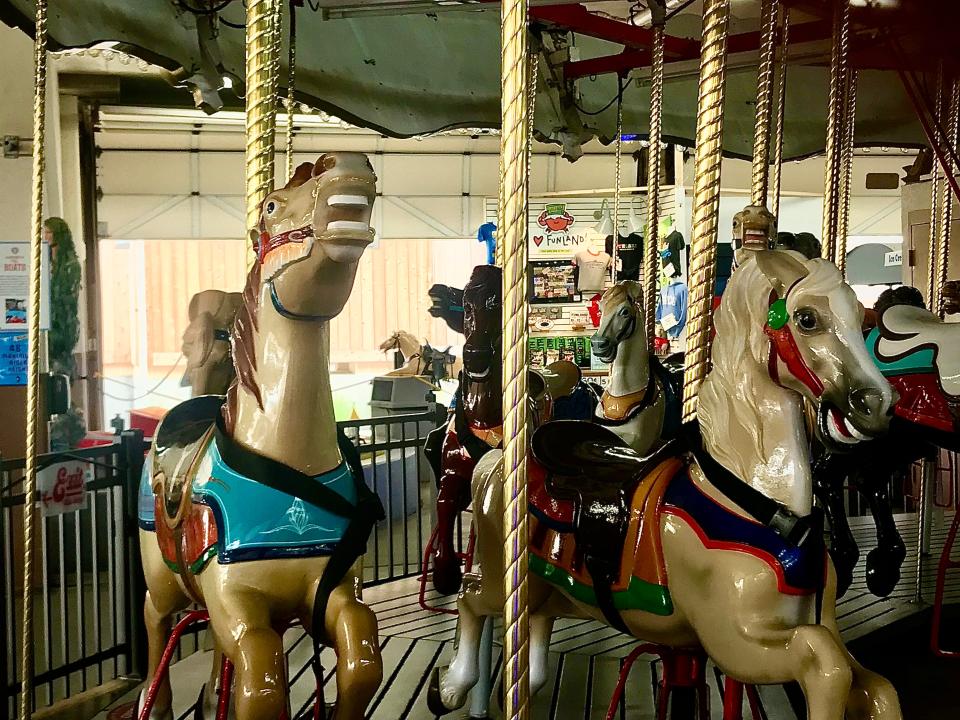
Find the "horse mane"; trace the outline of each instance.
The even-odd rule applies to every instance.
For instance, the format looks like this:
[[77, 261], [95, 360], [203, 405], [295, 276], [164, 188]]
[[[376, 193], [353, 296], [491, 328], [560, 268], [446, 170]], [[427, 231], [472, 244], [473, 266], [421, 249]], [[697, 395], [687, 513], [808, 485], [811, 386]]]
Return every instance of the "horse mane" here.
[[[769, 307], [771, 284], [751, 257], [733, 273], [714, 318], [716, 334], [713, 342], [711, 357], [712, 367], [700, 388], [697, 415], [705, 439], [713, 447], [728, 447], [733, 423], [739, 424], [750, 438], [759, 457], [763, 455], [763, 423], [757, 399], [763, 396], [758, 384], [769, 381], [766, 371], [770, 349], [770, 341], [763, 331]], [[826, 293], [835, 288], [842, 280], [834, 265], [819, 258], [808, 260], [798, 253], [790, 253], [804, 264], [809, 274], [797, 283], [797, 289]], [[734, 401], [738, 401], [736, 414], [730, 410]]]
[[630, 295], [627, 288], [632, 288], [635, 292], [635, 297], [639, 298], [642, 294], [642, 290], [639, 282], [631, 280], [624, 280], [616, 283], [607, 289], [601, 297], [600, 304], [602, 311], [606, 311], [608, 306], [622, 304]]
[[[256, 378], [257, 364], [254, 337], [259, 327], [258, 322], [261, 282], [261, 264], [256, 260], [248, 272], [245, 285], [241, 297], [241, 304], [231, 330], [230, 337], [235, 377], [228, 390], [223, 412], [226, 428], [231, 433], [236, 418], [237, 396], [239, 388], [243, 388], [255, 398], [261, 410], [263, 409], [262, 394]], [[300, 187], [309, 181], [321, 164], [322, 157], [315, 163], [301, 163], [282, 189], [286, 190]]]

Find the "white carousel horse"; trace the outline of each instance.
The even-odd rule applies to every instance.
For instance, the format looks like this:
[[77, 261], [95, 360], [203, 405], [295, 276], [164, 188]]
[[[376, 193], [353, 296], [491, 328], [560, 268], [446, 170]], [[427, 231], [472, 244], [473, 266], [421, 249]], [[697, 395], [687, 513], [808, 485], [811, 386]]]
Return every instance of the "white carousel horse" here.
[[641, 455], [646, 455], [660, 443], [663, 431], [666, 400], [664, 389], [652, 369], [642, 307], [642, 287], [638, 281], [627, 280], [619, 282], [607, 290], [600, 300], [601, 324], [591, 339], [591, 352], [601, 361], [611, 364], [609, 384], [604, 391], [595, 412], [598, 421], [624, 440], [626, 444]]
[[[817, 407], [818, 432], [827, 443], [882, 434], [888, 424], [893, 391], [868, 357], [860, 332], [862, 308], [835, 266], [821, 259], [806, 261], [796, 253], [765, 251], [752, 254], [732, 276], [717, 314], [712, 369], [700, 388], [699, 410], [704, 449], [691, 442], [694, 457], [668, 447], [652, 458], [641, 458], [596, 424], [549, 422], [534, 433], [531, 450], [549, 471], [548, 489], [570, 496], [580, 492], [577, 523], [565, 531], [555, 529], [540, 508], [531, 513], [529, 599], [531, 693], [544, 685], [551, 629], [556, 616], [608, 621], [634, 637], [672, 647], [702, 647], [727, 676], [748, 684], [779, 684], [797, 680], [806, 698], [809, 720], [894, 720], [901, 717], [896, 691], [886, 680], [862, 668], [845, 650], [835, 619], [835, 578], [815, 520], [803, 409], [804, 398]], [[459, 639], [451, 665], [435, 674], [428, 700], [438, 715], [460, 707], [479, 676], [477, 657], [484, 617], [502, 613], [505, 539], [503, 524], [501, 453], [493, 450], [480, 461], [474, 474], [473, 497], [480, 575], [467, 574], [459, 600]]]
[[[163, 420], [145, 465], [139, 514], [141, 554], [148, 589], [144, 610], [149, 646], [148, 686], [157, 670], [174, 614], [194, 602], [207, 607], [215, 644], [235, 665], [233, 712], [237, 720], [263, 720], [289, 714], [286, 670], [281, 633], [290, 623], [298, 620], [316, 641], [330, 644], [337, 652], [337, 720], [360, 720], [382, 677], [376, 616], [360, 599], [362, 572], [357, 559], [382, 508], [357, 475], [351, 446], [338, 441], [329, 377], [329, 321], [342, 310], [351, 292], [360, 256], [373, 238], [369, 223], [377, 182], [366, 156], [356, 153], [330, 153], [300, 167], [287, 186], [268, 195], [263, 204], [257, 260], [250, 271], [231, 339], [237, 376], [225, 399], [204, 395], [175, 407]], [[172, 718], [169, 676], [159, 685], [150, 720]]]
[[[422, 345], [412, 333], [404, 330], [398, 330], [380, 344], [378, 349], [385, 353], [394, 350], [400, 351], [404, 358], [404, 365], [389, 372], [385, 376], [415, 376], [431, 374], [430, 364], [441, 358], [446, 366], [445, 377], [453, 379], [457, 379], [462, 368], [462, 362], [461, 358], [455, 358], [444, 351], [439, 351], [431, 347], [429, 343]], [[453, 358], [451, 363], [448, 358]]]

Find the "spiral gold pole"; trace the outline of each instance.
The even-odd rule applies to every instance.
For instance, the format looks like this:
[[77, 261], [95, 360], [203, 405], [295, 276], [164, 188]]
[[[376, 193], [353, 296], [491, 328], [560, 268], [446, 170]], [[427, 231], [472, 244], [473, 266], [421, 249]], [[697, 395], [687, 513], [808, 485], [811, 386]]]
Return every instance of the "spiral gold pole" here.
[[841, 161], [841, 178], [838, 214], [835, 263], [843, 276], [845, 276], [847, 248], [847, 240], [850, 212], [852, 172], [854, 152], [855, 120], [858, 74], [856, 70], [851, 69], [848, 75], [848, 85], [846, 93], [846, 103]]
[[729, 0], [704, 0], [699, 87], [693, 196], [693, 230], [690, 261], [690, 299], [688, 316], [683, 396], [683, 421], [695, 419], [698, 390], [708, 370], [711, 343], [712, 305], [716, 266], [716, 247], [718, 230], [723, 116], [729, 11]]
[[246, 27], [246, 149], [245, 153], [246, 173], [246, 220], [247, 230], [256, 232], [260, 219], [261, 205], [267, 194], [272, 191], [274, 180], [274, 147], [276, 114], [275, 91], [275, 76], [278, 69], [273, 61], [276, 50], [274, 42], [275, 38], [276, 10], [279, 0], [247, 0]]
[[770, 130], [772, 111], [771, 97], [772, 93], [777, 11], [778, 7], [778, 0], [763, 0], [761, 7], [761, 36], [757, 83], [757, 96], [755, 112], [755, 129], [753, 151], [751, 204], [757, 206], [766, 206], [769, 181]]
[[843, 117], [846, 104], [843, 94], [847, 65], [849, 38], [849, 0], [841, 0], [834, 7], [833, 32], [829, 84], [827, 128], [825, 149], [826, 153], [822, 229], [822, 240], [824, 257], [835, 261], [836, 253], [836, 236], [841, 164], [840, 150], [843, 136]]
[[[936, 296], [936, 305], [931, 308], [942, 320], [945, 316], [945, 307], [944, 288], [949, 276], [950, 243], [952, 220], [952, 209], [954, 200], [950, 183], [945, 180], [941, 188], [939, 232], [937, 238], [936, 254], [937, 258]], [[954, 78], [950, 84], [951, 91], [947, 108], [945, 125], [948, 143], [955, 147], [958, 140], [958, 104], [960, 104], [960, 80]], [[949, 163], [944, 169], [945, 173], [956, 173], [958, 168]]]
[[615, 188], [613, 208], [613, 235], [611, 253], [612, 276], [615, 282], [617, 276], [620, 216], [622, 177], [621, 167], [622, 155], [623, 113], [622, 90], [622, 78], [618, 77], [618, 90], [616, 138], [615, 151]]
[[[931, 174], [931, 207], [930, 211], [927, 291], [926, 302], [931, 312], [936, 312], [938, 305], [937, 296], [937, 279], [938, 275], [936, 245], [939, 235], [938, 228], [939, 214], [937, 209], [940, 196], [939, 188], [940, 182], [938, 161], [934, 158]], [[935, 100], [935, 118], [937, 122], [941, 122], [943, 117], [942, 107], [943, 89], [943, 63], [941, 62], [938, 70], [934, 92]]]
[[651, 66], [649, 141], [647, 157], [647, 229], [643, 252], [643, 304], [646, 334], [649, 345], [653, 349], [654, 341], [658, 290], [657, 285], [657, 263], [659, 248], [659, 197], [661, 170], [661, 150], [664, 64], [664, 25], [653, 26]]
[[34, 82], [32, 176], [28, 339], [28, 361], [26, 427], [26, 452], [24, 478], [23, 535], [24, 559], [21, 639], [21, 689], [19, 718], [28, 720], [32, 717], [33, 701], [34, 659], [33, 586], [35, 506], [38, 445], [39, 401], [41, 258], [43, 238], [43, 179], [45, 171], [45, 127], [47, 60], [47, 0], [35, 0]]
[[527, 258], [529, 115], [528, 5], [527, 0], [503, 0], [501, 36], [501, 102], [502, 108], [500, 202], [498, 210], [498, 245], [502, 246], [503, 270], [502, 326], [503, 332], [503, 419], [504, 423], [503, 492], [505, 545], [504, 554], [504, 717], [509, 720], [527, 720], [529, 713], [529, 634], [527, 568], [528, 559], [526, 454], [527, 450], [527, 309], [526, 298], [528, 277]]
[[296, 73], [296, 6], [295, 1], [291, 0], [289, 7], [290, 16], [289, 25], [288, 74], [288, 83], [286, 104], [287, 116], [286, 141], [286, 161], [287, 179], [292, 178], [294, 171], [294, 130], [294, 118], [296, 103], [295, 97]]
[[775, 218], [779, 218], [783, 146], [783, 137], [788, 54], [789, 14], [789, 10], [784, 7], [781, 39], [780, 68], [777, 91], [777, 113], [774, 125], [773, 142], [770, 175], [770, 190], [771, 194], [770, 209]]

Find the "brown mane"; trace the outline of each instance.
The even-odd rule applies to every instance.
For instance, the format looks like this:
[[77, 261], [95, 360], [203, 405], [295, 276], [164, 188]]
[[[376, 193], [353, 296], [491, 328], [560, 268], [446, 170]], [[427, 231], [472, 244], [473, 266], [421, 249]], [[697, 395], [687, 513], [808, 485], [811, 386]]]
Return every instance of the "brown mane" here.
[[[230, 338], [233, 360], [236, 376], [227, 392], [227, 398], [223, 410], [224, 419], [227, 431], [232, 433], [237, 410], [237, 393], [241, 387], [251, 394], [256, 400], [262, 411], [263, 405], [261, 391], [256, 379], [256, 355], [253, 337], [258, 329], [259, 298], [261, 286], [261, 264], [256, 260], [248, 273], [242, 296], [242, 302], [231, 331]], [[314, 163], [303, 163], [298, 166], [294, 173], [282, 189], [286, 190], [302, 186], [322, 170], [323, 155]]]

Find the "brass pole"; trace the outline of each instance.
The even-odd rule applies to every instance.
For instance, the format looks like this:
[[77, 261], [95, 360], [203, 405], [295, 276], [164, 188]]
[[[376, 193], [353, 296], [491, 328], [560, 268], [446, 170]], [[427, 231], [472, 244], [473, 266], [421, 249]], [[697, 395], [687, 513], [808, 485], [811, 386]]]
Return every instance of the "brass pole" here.
[[256, 232], [259, 223], [262, 203], [267, 194], [272, 191], [274, 182], [274, 147], [276, 112], [274, 77], [277, 69], [274, 64], [275, 9], [280, 0], [247, 0], [246, 27], [246, 69], [245, 80], [246, 102], [246, 186], [245, 190], [247, 231]]
[[845, 277], [851, 194], [852, 171], [854, 152], [855, 120], [858, 74], [856, 70], [851, 69], [848, 75], [848, 85], [846, 95], [846, 104], [843, 139], [840, 195], [839, 199], [836, 253], [835, 263]]
[[752, 181], [751, 204], [755, 206], [766, 206], [769, 175], [770, 133], [772, 110], [771, 100], [773, 79], [773, 68], [778, 0], [763, 0], [761, 7], [761, 35], [757, 82], [757, 96], [755, 112], [755, 127], [752, 166]]
[[504, 553], [504, 717], [508, 720], [527, 720], [529, 713], [529, 634], [527, 570], [528, 537], [526, 456], [527, 452], [527, 285], [528, 279], [527, 256], [529, 118], [528, 0], [503, 0], [501, 34], [501, 107], [502, 111], [501, 156], [502, 167], [498, 231], [503, 260], [502, 315], [503, 345], [503, 418], [504, 426], [503, 477], [504, 530], [506, 537]]
[[615, 153], [615, 193], [613, 207], [613, 231], [611, 253], [611, 273], [614, 283], [617, 277], [618, 247], [619, 243], [620, 211], [622, 181], [621, 176], [622, 146], [623, 118], [623, 106], [622, 97], [623, 91], [622, 78], [618, 77], [618, 90], [616, 138]]
[[293, 128], [296, 103], [295, 96], [296, 64], [296, 3], [292, 0], [289, 5], [289, 12], [290, 16], [289, 27], [288, 74], [288, 83], [286, 104], [287, 116], [286, 141], [286, 159], [287, 179], [292, 178], [294, 171], [294, 151], [293, 147], [294, 135]]
[[[938, 229], [939, 214], [937, 210], [940, 197], [939, 187], [938, 162], [934, 159], [931, 172], [931, 201], [928, 252], [927, 305], [931, 312], [936, 312], [938, 305], [937, 296], [937, 281], [938, 273], [935, 246], [939, 236]], [[942, 121], [943, 71], [943, 63], [941, 62], [938, 70], [934, 92], [935, 100], [935, 120], [938, 122]]]
[[695, 173], [693, 191], [693, 232], [690, 263], [690, 298], [686, 345], [686, 362], [683, 393], [683, 421], [696, 418], [698, 389], [708, 370], [711, 343], [712, 301], [714, 289], [719, 206], [724, 92], [730, 0], [704, 0], [696, 136]]
[[[938, 269], [936, 281], [936, 305], [931, 308], [942, 320], [945, 316], [945, 310], [944, 287], [949, 275], [949, 255], [952, 220], [952, 208], [954, 200], [949, 182], [943, 182], [941, 189], [941, 200], [939, 230], [937, 247]], [[947, 108], [945, 125], [947, 143], [956, 146], [958, 137], [958, 104], [960, 100], [960, 80], [954, 78], [950, 84], [951, 90], [949, 102]], [[959, 170], [949, 162], [943, 172], [953, 174]]]
[[842, 141], [844, 108], [846, 104], [842, 95], [845, 84], [849, 38], [849, 0], [841, 0], [834, 7], [833, 32], [829, 83], [825, 170], [822, 230], [823, 253], [825, 258], [835, 260], [837, 223], [841, 157], [840, 150]]
[[45, 170], [45, 122], [47, 66], [47, 0], [35, 0], [34, 80], [30, 260], [26, 429], [26, 449], [24, 481], [23, 531], [24, 563], [22, 605], [21, 650], [21, 688], [19, 717], [28, 720], [32, 717], [33, 703], [34, 662], [33, 583], [35, 506], [38, 444], [40, 343], [41, 263], [43, 236], [43, 181]]
[[643, 252], [643, 303], [646, 333], [649, 345], [653, 349], [656, 321], [655, 316], [658, 296], [657, 277], [657, 262], [659, 247], [659, 197], [661, 170], [661, 149], [664, 58], [664, 24], [657, 24], [653, 26], [650, 99], [649, 143], [647, 157], [647, 228]]
[[770, 209], [775, 218], [779, 218], [780, 204], [784, 122], [785, 108], [785, 97], [788, 56], [789, 10], [784, 7], [783, 16], [780, 61], [780, 69], [777, 92], [777, 111], [774, 129], [770, 179], [771, 192]]

